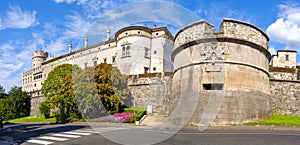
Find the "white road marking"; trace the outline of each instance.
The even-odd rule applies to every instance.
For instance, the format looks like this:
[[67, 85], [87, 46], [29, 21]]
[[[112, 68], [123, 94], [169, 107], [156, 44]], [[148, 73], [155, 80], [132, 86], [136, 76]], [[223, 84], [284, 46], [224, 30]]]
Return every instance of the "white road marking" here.
[[60, 141], [65, 141], [69, 139], [65, 138], [55, 137], [49, 136], [44, 136], [40, 137], [37, 137], [41, 139], [51, 140]]
[[90, 133], [85, 133], [81, 132], [83, 133], [79, 132], [62, 132], [68, 134], [81, 135], [93, 135]]
[[57, 134], [52, 134], [52, 136], [66, 137], [71, 138], [78, 138], [82, 136], [74, 135], [65, 134], [55, 133]]
[[105, 127], [103, 128], [95, 128], [95, 130], [99, 133], [103, 132], [107, 132], [117, 130], [123, 130], [127, 128], [110, 127]]
[[189, 133], [184, 133], [180, 132], [176, 134], [194, 135], [198, 135], [196, 134], [203, 135], [273, 135], [288, 136], [300, 136], [300, 134], [292, 134], [286, 133], [288, 134], [282, 133], [254, 133], [256, 132], [250, 133], [245, 132], [243, 133], [244, 132], [237, 133], [239, 132], [235, 133], [233, 132], [217, 133], [218, 132], [214, 133], [210, 132], [205, 133], [201, 132], [203, 133], [199, 132]]
[[53, 142], [46, 141], [40, 140], [32, 139], [27, 141], [28, 142], [33, 143], [47, 145], [55, 143]]
[[74, 130], [77, 132], [90, 133], [100, 133], [92, 130], [91, 130]]

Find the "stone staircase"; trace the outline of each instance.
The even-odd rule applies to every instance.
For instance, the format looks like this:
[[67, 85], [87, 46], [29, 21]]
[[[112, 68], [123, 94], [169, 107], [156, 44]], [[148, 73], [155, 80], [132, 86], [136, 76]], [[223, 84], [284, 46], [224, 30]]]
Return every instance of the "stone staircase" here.
[[168, 117], [167, 113], [164, 110], [162, 106], [155, 106], [157, 107], [153, 108], [153, 112], [151, 113], [147, 113], [147, 115], [140, 123], [140, 125], [143, 125], [155, 127], [164, 126], [164, 124], [166, 124]]
[[147, 115], [143, 121], [139, 123], [141, 124], [139, 125], [153, 126], [153, 127], [157, 126], [161, 126], [164, 121], [165, 119], [166, 121], [166, 117], [165, 115], [161, 115], [158, 113], [150, 113], [152, 114], [147, 114]]

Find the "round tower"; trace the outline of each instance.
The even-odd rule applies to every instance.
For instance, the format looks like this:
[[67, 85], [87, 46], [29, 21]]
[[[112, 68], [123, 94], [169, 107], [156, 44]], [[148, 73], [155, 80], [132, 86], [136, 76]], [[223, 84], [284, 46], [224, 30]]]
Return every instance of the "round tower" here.
[[32, 64], [32, 68], [36, 68], [41, 66], [41, 64], [45, 61], [48, 56], [48, 53], [43, 51], [35, 51], [34, 53], [33, 51]]
[[[196, 22], [185, 27], [179, 31], [175, 37], [175, 48], [172, 54], [172, 58], [174, 62], [174, 75], [172, 88], [175, 100], [182, 99], [197, 98], [195, 102], [197, 107], [195, 108], [194, 113], [190, 121], [191, 124], [207, 125], [218, 124], [240, 124], [249, 121], [265, 119], [270, 117], [272, 112], [271, 108], [269, 78], [269, 63], [271, 56], [268, 50], [268, 44], [269, 38], [262, 30], [248, 23], [230, 19], [224, 19], [220, 27], [220, 32], [214, 32], [214, 26], [204, 21]], [[175, 101], [170, 104], [177, 104]]]

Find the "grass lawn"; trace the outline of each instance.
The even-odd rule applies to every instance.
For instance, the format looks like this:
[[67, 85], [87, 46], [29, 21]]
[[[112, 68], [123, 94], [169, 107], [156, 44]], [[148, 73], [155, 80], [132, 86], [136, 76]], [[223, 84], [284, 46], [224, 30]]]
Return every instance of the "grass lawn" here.
[[300, 116], [284, 115], [277, 114], [273, 114], [271, 118], [267, 120], [256, 122], [249, 122], [245, 124], [254, 125], [277, 125], [294, 126], [300, 126]]
[[29, 116], [21, 118], [11, 120], [7, 121], [13, 123], [20, 122], [56, 122], [56, 121], [55, 117], [52, 117], [48, 119], [45, 119], [43, 115], [39, 115], [41, 116]]

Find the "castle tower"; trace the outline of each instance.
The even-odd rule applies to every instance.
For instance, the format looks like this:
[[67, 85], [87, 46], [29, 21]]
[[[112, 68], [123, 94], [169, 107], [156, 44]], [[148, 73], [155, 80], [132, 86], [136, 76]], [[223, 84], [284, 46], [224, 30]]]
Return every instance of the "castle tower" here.
[[48, 56], [48, 53], [43, 51], [35, 51], [34, 53], [33, 51], [32, 64], [32, 68], [36, 68], [40, 67], [43, 62], [45, 61]]
[[[175, 98], [183, 100], [194, 99], [196, 104], [189, 104], [187, 107], [195, 105], [195, 109], [191, 119], [189, 122], [201, 125], [226, 124], [241, 124], [248, 121], [260, 120], [269, 118], [272, 112], [270, 96], [269, 75], [269, 63], [271, 56], [268, 50], [268, 44], [269, 38], [262, 30], [248, 23], [229, 19], [224, 19], [220, 27], [220, 32], [214, 32], [214, 26], [204, 21], [196, 22], [185, 27], [178, 32], [175, 37], [175, 48], [172, 54], [172, 58], [174, 62], [174, 74], [172, 86], [173, 94]], [[182, 112], [183, 115], [190, 112]], [[173, 102], [170, 104], [175, 104], [178, 102]]]
[[72, 41], [70, 41], [69, 45], [68, 49], [69, 47], [69, 53], [73, 52], [72, 51]]
[[106, 31], [106, 41], [110, 40], [110, 28], [108, 27]]
[[84, 37], [84, 47], [86, 48], [88, 45], [88, 37], [86, 37], [88, 36]]

